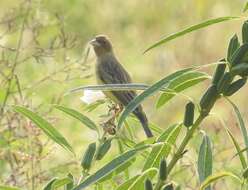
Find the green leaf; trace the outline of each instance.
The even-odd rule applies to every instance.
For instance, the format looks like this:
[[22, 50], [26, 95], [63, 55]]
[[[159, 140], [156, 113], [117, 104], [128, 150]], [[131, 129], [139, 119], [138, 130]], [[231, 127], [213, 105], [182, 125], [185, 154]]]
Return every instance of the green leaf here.
[[158, 172], [158, 169], [156, 168], [150, 168], [148, 169], [141, 174], [129, 187], [127, 190], [137, 190], [141, 189], [139, 190], [143, 189], [144, 185], [144, 180], [145, 182], [146, 178], [152, 179]]
[[156, 142], [159, 143], [153, 147], [145, 162], [143, 169], [143, 171], [147, 170], [149, 168], [154, 167], [158, 168], [159, 166], [160, 160], [161, 158], [165, 158], [169, 155], [171, 148], [175, 143], [180, 131], [182, 127], [182, 125], [180, 124], [174, 124], [166, 129], [158, 138]]
[[183, 30], [176, 33], [170, 35], [160, 40], [153, 44], [144, 51], [144, 53], [145, 53], [154, 48], [161, 45], [166, 43], [172, 40], [184, 35], [200, 29], [208, 26], [222, 22], [231, 20], [236, 19], [241, 17], [232, 17], [228, 16], [226, 17], [221, 17], [208, 20], [195, 25], [189, 27]]
[[222, 177], [227, 177], [227, 176], [231, 177], [236, 180], [240, 182], [241, 184], [241, 182], [240, 178], [233, 173], [229, 172], [227, 172], [223, 171], [225, 172], [220, 172], [216, 174], [214, 174], [206, 178], [202, 183], [200, 187], [200, 190], [204, 190], [207, 187], [212, 183], [217, 181], [218, 180], [224, 178]]
[[59, 105], [54, 105], [55, 108], [69, 115], [83, 123], [83, 124], [89, 128], [98, 132], [99, 133], [98, 127], [97, 126], [93, 121], [86, 116], [76, 110], [69, 108]]
[[113, 178], [113, 176], [116, 176], [128, 169], [135, 161], [136, 159], [135, 157], [133, 158], [127, 162], [125, 164], [121, 165], [107, 175], [102, 178], [98, 181], [98, 183], [102, 183]]
[[59, 178], [55, 178], [51, 179], [43, 189], [44, 190], [52, 190], [52, 187], [53, 183]]
[[174, 72], [176, 73], [170, 74], [171, 75], [165, 77], [151, 86], [146, 90], [141, 93], [141, 94], [137, 96], [128, 104], [120, 117], [118, 124], [118, 128], [120, 128], [124, 122], [127, 116], [139, 106], [142, 101], [151, 96], [161, 89], [162, 88], [164, 88], [167, 84], [168, 86], [170, 82], [181, 75], [192, 70], [192, 68], [188, 68], [186, 69], [181, 70]]
[[[209, 137], [206, 135], [204, 135], [202, 141], [199, 152], [198, 157], [198, 171], [200, 182], [204, 181], [206, 178], [212, 174], [212, 166], [213, 162], [212, 153], [211, 143]], [[210, 190], [211, 188], [210, 186], [206, 188], [206, 190]]]
[[177, 94], [182, 91], [195, 85], [209, 78], [210, 78], [206, 73], [198, 72], [188, 72], [178, 77], [170, 83], [167, 90], [161, 94], [156, 105], [156, 108], [159, 108], [164, 105], [170, 100]]
[[63, 136], [47, 121], [41, 117], [37, 114], [26, 108], [21, 106], [13, 106], [15, 112], [17, 112], [28, 118], [33, 122], [51, 139], [65, 149], [75, 154], [71, 146]]
[[129, 179], [120, 185], [118, 186], [116, 190], [127, 190], [134, 181], [136, 181], [136, 179], [140, 176], [138, 175], [135, 176]]
[[0, 184], [0, 190], [22, 190], [20, 188], [7, 186], [1, 186]]
[[[240, 129], [243, 136], [243, 139], [246, 147], [248, 147], [248, 136], [247, 129], [246, 129], [244, 121], [240, 112], [237, 106], [229, 99], [227, 99], [228, 101], [232, 106], [236, 114], [236, 116], [238, 120]], [[248, 151], [246, 152], [247, 154], [247, 160], [248, 158]]]
[[243, 168], [244, 170], [247, 166], [247, 164], [244, 156], [242, 151], [241, 150], [241, 149], [238, 142], [237, 142], [235, 138], [229, 129], [226, 128], [226, 133], [227, 131], [228, 135], [232, 141], [236, 149], [237, 153], [237, 155], [238, 155]]
[[51, 186], [51, 190], [55, 190], [59, 188], [60, 187], [62, 187], [72, 182], [72, 178], [71, 180], [69, 177], [65, 177], [67, 178], [57, 179], [53, 182]]
[[84, 189], [90, 185], [99, 181], [99, 180], [113, 171], [117, 168], [129, 161], [130, 159], [134, 157], [137, 153], [138, 152], [147, 148], [151, 146], [144, 146], [142, 147], [128, 151], [120, 155], [116, 158], [115, 158], [100, 169], [93, 174], [88, 177], [81, 183], [72, 190], [80, 190]]
[[150, 87], [149, 86], [149, 85], [138, 83], [132, 83], [128, 84], [113, 84], [95, 85], [82, 86], [72, 89], [67, 93], [65, 94], [72, 93], [85, 90], [93, 90], [110, 91], [118, 91], [135, 90], [145, 90]]
[[248, 3], [247, 1], [243, 9], [243, 12], [246, 12], [248, 9]]

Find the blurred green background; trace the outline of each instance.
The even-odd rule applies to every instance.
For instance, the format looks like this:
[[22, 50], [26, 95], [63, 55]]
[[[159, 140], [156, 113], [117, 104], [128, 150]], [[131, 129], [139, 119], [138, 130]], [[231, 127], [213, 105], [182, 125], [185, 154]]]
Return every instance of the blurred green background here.
[[[95, 56], [91, 49], [88, 59], [84, 60], [89, 41], [97, 34], [106, 34], [114, 44], [115, 51], [121, 62], [131, 75], [134, 82], [152, 84], [163, 77], [177, 70], [194, 65], [202, 65], [215, 62], [226, 56], [228, 41], [234, 33], [240, 34], [240, 30], [243, 20], [236, 20], [215, 25], [180, 38], [165, 45], [154, 49], [145, 54], [142, 53], [147, 47], [162, 37], [180, 30], [186, 27], [214, 17], [225, 16], [242, 16], [242, 10], [245, 0], [190, 0], [186, 1], [172, 0], [145, 0], [141, 1], [133, 0], [118, 1], [96, 0], [46, 0], [40, 1], [36, 0], [30, 1], [29, 8], [27, 1], [13, 0], [0, 0], [0, 53], [1, 57], [0, 66], [0, 71], [8, 76], [13, 66], [16, 54], [11, 48], [16, 48], [24, 16], [29, 9], [29, 14], [24, 29], [22, 42], [15, 72], [18, 78], [23, 97], [18, 94], [18, 87], [13, 84], [11, 88], [13, 93], [8, 100], [7, 105], [18, 104], [25, 104], [31, 106], [40, 113], [46, 115], [73, 146], [79, 159], [88, 142], [95, 140], [96, 134], [74, 120], [55, 110], [50, 113], [51, 104], [58, 103], [83, 111], [85, 106], [80, 100], [80, 93], [63, 96], [66, 91], [79, 86], [95, 84], [94, 68]], [[68, 170], [75, 173], [80, 172], [75, 163], [77, 159], [73, 158], [58, 147], [49, 142], [40, 166], [46, 172], [46, 178], [36, 182], [40, 185], [52, 176], [63, 176]], [[162, 128], [166, 128], [170, 124], [183, 120], [184, 106], [187, 100], [182, 97], [177, 97], [167, 105], [157, 110], [155, 106], [157, 95], [143, 102], [144, 108], [151, 122], [155, 123]], [[231, 160], [234, 153], [231, 143], [227, 139], [220, 123], [216, 117], [210, 117], [202, 126], [211, 137], [214, 142], [214, 152], [216, 161], [215, 170], [225, 167], [231, 167], [234, 171], [236, 167], [227, 166], [226, 162]], [[230, 129], [234, 132], [238, 130], [232, 109], [226, 102], [222, 101], [215, 106], [214, 112], [224, 119]], [[247, 87], [232, 98], [240, 109], [245, 118], [248, 114], [246, 102]], [[184, 92], [197, 102], [210, 81], [206, 81]], [[1, 156], [0, 172], [1, 182], [5, 183], [13, 171], [6, 161], [7, 157]], [[98, 118], [108, 107], [104, 105], [90, 113], [84, 112], [98, 123], [102, 119]], [[0, 81], [0, 104], [4, 101], [7, 84], [6, 80], [1, 74]], [[195, 151], [190, 151], [188, 160], [192, 163], [195, 159]], [[200, 136], [191, 144], [197, 151]], [[137, 135], [140, 139], [144, 138], [141, 128], [137, 128]], [[27, 143], [20, 140], [15, 149], [20, 151], [20, 147]], [[182, 179], [180, 175], [177, 180], [187, 185], [188, 179]], [[188, 184], [188, 189], [195, 188], [195, 183]], [[42, 145], [46, 143], [46, 137], [42, 136]], [[204, 69], [211, 74], [213, 67]], [[22, 153], [29, 156], [28, 148]], [[105, 160], [110, 159], [113, 155], [109, 155]], [[22, 184], [18, 179], [16, 184]], [[4, 127], [4, 121], [0, 124]], [[196, 175], [193, 171], [192, 175]]]

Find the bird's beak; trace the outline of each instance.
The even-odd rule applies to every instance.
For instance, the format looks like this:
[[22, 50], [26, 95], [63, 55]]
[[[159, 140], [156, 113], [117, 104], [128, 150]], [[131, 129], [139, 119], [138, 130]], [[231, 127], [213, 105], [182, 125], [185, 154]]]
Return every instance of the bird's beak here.
[[98, 43], [96, 39], [94, 39], [90, 41], [90, 44], [93, 46], [100, 46], [99, 41]]

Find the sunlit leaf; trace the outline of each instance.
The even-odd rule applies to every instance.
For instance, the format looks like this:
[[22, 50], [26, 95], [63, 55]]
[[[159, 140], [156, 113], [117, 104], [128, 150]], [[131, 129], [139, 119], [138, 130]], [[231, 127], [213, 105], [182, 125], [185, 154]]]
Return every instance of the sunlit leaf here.
[[[158, 138], [156, 142], [160, 144], [155, 145], [152, 149], [145, 162], [143, 169], [143, 171], [147, 170], [149, 168], [153, 167], [157, 167], [158, 169], [159, 163], [161, 158], [166, 157], [168, 156], [172, 147], [175, 143], [181, 129], [182, 125], [175, 124], [167, 128]], [[160, 142], [162, 143], [159, 143]]]
[[[213, 163], [212, 152], [211, 143], [209, 137], [206, 135], [203, 136], [203, 137], [198, 156], [198, 171], [200, 182], [203, 182], [206, 178], [212, 174], [212, 167]], [[205, 188], [207, 189], [205, 190], [209, 190], [212, 188], [209, 186]]]
[[129, 179], [117, 187], [116, 190], [127, 190], [130, 186], [139, 176], [140, 175], [137, 175]]
[[22, 190], [20, 188], [7, 186], [1, 186], [0, 184], [0, 190]]
[[144, 146], [142, 147], [128, 151], [120, 155], [116, 158], [115, 158], [97, 171], [93, 174], [88, 177], [81, 183], [72, 190], [81, 190], [86, 188], [90, 185], [97, 182], [102, 178], [112, 172], [120, 166], [126, 163], [127, 162], [137, 154], [137, 152], [138, 152], [145, 149], [149, 147], [150, 146]]
[[157, 174], [158, 170], [157, 168], [150, 168], [148, 169], [141, 174], [129, 187], [127, 190], [136, 190], [143, 189], [144, 185], [144, 182], [146, 179], [147, 178], [151, 179]]
[[21, 106], [13, 106], [14, 110], [15, 111], [30, 119], [33, 122], [52, 140], [58, 144], [65, 149], [70, 151], [70, 152], [74, 153], [72, 148], [70, 144], [67, 141], [59, 132], [56, 128], [55, 128], [47, 121], [41, 117], [37, 114], [26, 108]]
[[241, 183], [241, 179], [233, 173], [229, 172], [220, 172], [215, 174], [214, 174], [206, 178], [202, 183], [200, 187], [200, 190], [203, 190], [210, 185], [210, 184], [215, 182], [223, 178], [224, 177], [231, 177]]
[[54, 105], [55, 108], [61, 111], [80, 121], [86, 126], [91, 129], [96, 131], [99, 132], [98, 129], [97, 125], [89, 118], [81, 113], [74, 109], [69, 108], [59, 105]]
[[191, 68], [187, 68], [187, 69], [180, 70], [175, 72], [176, 73], [170, 74], [171, 75], [165, 77], [157, 82], [139, 95], [134, 98], [126, 107], [124, 111], [120, 117], [118, 124], [118, 128], [120, 128], [122, 125], [127, 116], [139, 106], [141, 102], [145, 100], [147, 98], [153, 95], [162, 88], [168, 86], [171, 81], [176, 78], [183, 74], [192, 70]]
[[244, 8], [243, 7], [243, 12], [246, 12], [248, 9], [248, 2], [246, 2]]
[[156, 105], [157, 108], [159, 108], [164, 105], [170, 100], [177, 94], [182, 91], [195, 85], [209, 78], [210, 78], [206, 73], [200, 72], [194, 71], [196, 72], [189, 72], [182, 75], [178, 77], [170, 83], [167, 90], [161, 94]]
[[145, 53], [150, 50], [156, 47], [166, 43], [169, 41], [170, 41], [184, 35], [192, 32], [206, 27], [211, 25], [235, 19], [239, 18], [241, 17], [232, 17], [228, 16], [226, 17], [221, 17], [208, 20], [205, 21], [195, 25], [189, 27], [183, 30], [176, 33], [170, 35], [166, 37], [161, 39], [147, 48], [144, 52]]

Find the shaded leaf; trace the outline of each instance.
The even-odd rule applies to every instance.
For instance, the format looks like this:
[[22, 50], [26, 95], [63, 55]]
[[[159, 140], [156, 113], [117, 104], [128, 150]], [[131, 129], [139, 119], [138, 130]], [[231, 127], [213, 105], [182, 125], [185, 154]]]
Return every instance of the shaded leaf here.
[[[212, 174], [212, 166], [213, 162], [212, 153], [211, 143], [209, 137], [206, 135], [204, 135], [202, 141], [199, 152], [198, 157], [198, 171], [200, 182], [204, 181], [206, 178]], [[209, 187], [206, 187], [206, 190], [210, 190], [211, 189], [210, 185]]]

